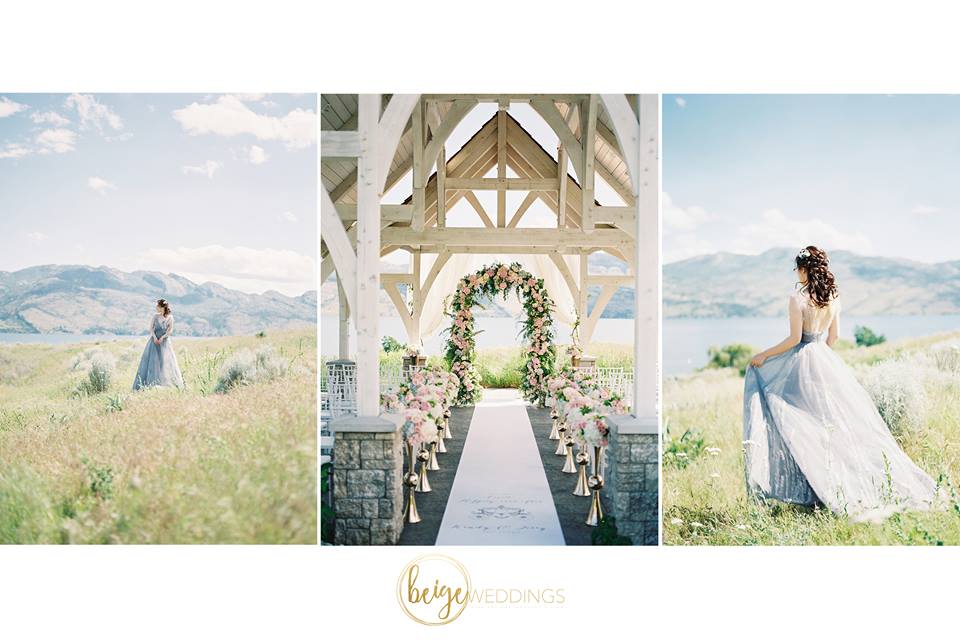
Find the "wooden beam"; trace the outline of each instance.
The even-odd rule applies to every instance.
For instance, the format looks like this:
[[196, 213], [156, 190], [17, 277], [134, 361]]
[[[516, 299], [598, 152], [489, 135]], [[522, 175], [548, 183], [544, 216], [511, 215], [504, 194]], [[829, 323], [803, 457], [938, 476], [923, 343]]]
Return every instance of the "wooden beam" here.
[[538, 199], [538, 192], [530, 191], [513, 215], [507, 225], [507, 228], [515, 228], [531, 205]]
[[442, 145], [437, 158], [436, 187], [436, 191], [437, 195], [436, 206], [437, 226], [443, 228], [446, 223], [445, 219], [446, 209], [446, 162], [445, 149]]
[[598, 229], [589, 235], [577, 230], [564, 230], [533, 228], [515, 229], [480, 228], [454, 228], [448, 227], [444, 229], [428, 228], [419, 233], [409, 228], [391, 226], [382, 231], [383, 244], [418, 246], [422, 245], [441, 246], [509, 247], [513, 248], [528, 247], [541, 247], [622, 248], [632, 244], [629, 237], [619, 229]]
[[567, 169], [568, 160], [566, 147], [561, 144], [558, 150], [558, 180], [559, 184], [558, 193], [558, 222], [557, 226], [560, 230], [566, 227], [567, 189], [567, 180], [568, 176]]
[[487, 228], [495, 228], [495, 226], [483, 207], [476, 195], [471, 191], [466, 191], [464, 196], [474, 209]]
[[434, 283], [440, 272], [449, 260], [452, 254], [448, 252], [441, 252], [437, 257], [422, 286], [422, 296], [425, 298], [429, 293]]
[[549, 257], [556, 267], [565, 281], [574, 301], [579, 300], [580, 294], [580, 287], [578, 286], [568, 265], [561, 255], [557, 254], [549, 254]]
[[377, 152], [376, 183], [378, 195], [386, 192], [385, 184], [389, 178], [390, 170], [398, 145], [415, 106], [420, 103], [420, 94], [393, 94], [377, 124], [376, 131], [370, 132], [377, 135]]
[[358, 127], [362, 148], [358, 159], [357, 208], [358, 223], [356, 273], [356, 304], [350, 304], [355, 323], [357, 338], [357, 415], [362, 416], [379, 416], [379, 367], [378, 302], [380, 283], [380, 185], [378, 179], [378, 154], [381, 150], [385, 153], [389, 152], [387, 147], [380, 148], [378, 132], [379, 128], [378, 122], [381, 98], [379, 94], [362, 94], [358, 96], [359, 106]]
[[423, 98], [429, 102], [436, 101], [449, 101], [463, 99], [470, 99], [478, 102], [495, 103], [499, 104], [503, 102], [512, 103], [524, 103], [539, 99], [544, 99], [551, 100], [555, 102], [567, 102], [579, 100], [583, 98], [583, 94], [481, 94], [425, 94]]
[[507, 164], [506, 159], [506, 135], [507, 131], [506, 118], [506, 111], [502, 102], [497, 113], [497, 132], [498, 136], [497, 147], [497, 176], [499, 182], [497, 188], [497, 227], [502, 228], [506, 227], [506, 189], [505, 184]]
[[576, 174], [582, 185], [583, 181], [583, 149], [553, 101], [535, 100], [529, 104], [544, 120], [558, 136], [560, 143], [566, 150], [573, 163]]
[[[658, 302], [660, 298], [660, 221], [659, 210], [661, 189], [659, 167], [659, 118], [660, 100], [657, 94], [643, 94], [639, 100], [639, 113], [634, 131], [637, 196], [635, 272], [636, 278], [635, 301], [634, 379], [633, 406], [634, 415], [652, 434], [658, 431], [660, 414], [659, 386], [661, 328]], [[623, 142], [627, 133], [617, 127], [618, 138]]]
[[590, 343], [597, 324], [605, 308], [619, 287], [617, 285], [605, 284], [603, 287], [591, 311], [581, 324], [581, 340], [585, 343]]
[[616, 275], [599, 274], [595, 275], [587, 275], [587, 285], [597, 285], [602, 286], [609, 285], [632, 288], [635, 284], [634, 276], [630, 275]]
[[439, 153], [439, 149], [459, 123], [476, 105], [476, 101], [471, 99], [457, 99], [447, 113], [436, 134], [427, 145], [424, 152], [424, 161], [426, 168], [433, 165]]
[[[381, 221], [386, 222], [391, 222], [410, 223], [413, 215], [413, 205], [380, 205], [381, 217]], [[353, 222], [357, 220], [357, 205], [353, 204], [339, 204], [335, 206], [339, 218], [345, 223]]]
[[627, 166], [633, 192], [636, 193], [638, 188], [638, 160], [639, 156], [638, 143], [638, 128], [637, 119], [624, 94], [602, 94], [601, 98], [607, 113], [610, 117], [621, 151], [621, 156]]
[[343, 225], [338, 216], [332, 201], [325, 188], [321, 188], [321, 236], [328, 249], [330, 258], [335, 267], [347, 298], [347, 304], [351, 309], [355, 309], [356, 293], [356, 281], [355, 276], [357, 258]]
[[423, 102], [419, 101], [414, 108], [412, 116], [413, 173], [413, 210], [412, 227], [416, 230], [422, 230], [424, 226], [425, 210], [425, 187], [427, 179], [424, 158], [424, 147], [425, 143], [424, 134]]
[[446, 183], [447, 189], [470, 190], [514, 190], [529, 191], [533, 190], [540, 191], [556, 191], [558, 187], [556, 178], [543, 178], [539, 179], [517, 178], [452, 178], [448, 177]]
[[583, 132], [582, 138], [583, 146], [583, 168], [581, 176], [582, 197], [581, 214], [583, 221], [582, 228], [588, 232], [596, 227], [592, 217], [592, 209], [594, 202], [594, 187], [595, 175], [594, 171], [595, 159], [596, 126], [598, 105], [596, 94], [591, 94], [584, 103], [583, 115], [581, 127]]
[[327, 158], [356, 158], [360, 152], [360, 137], [357, 131], [335, 131], [323, 130], [321, 133], [321, 156]]

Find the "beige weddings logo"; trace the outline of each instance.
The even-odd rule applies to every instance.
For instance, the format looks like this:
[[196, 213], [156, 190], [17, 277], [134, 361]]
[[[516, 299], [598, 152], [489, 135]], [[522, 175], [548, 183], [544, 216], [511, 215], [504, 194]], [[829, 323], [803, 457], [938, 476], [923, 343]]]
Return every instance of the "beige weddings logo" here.
[[436, 626], [447, 624], [458, 618], [470, 603], [481, 608], [498, 607], [524, 607], [563, 606], [567, 600], [563, 588], [529, 588], [503, 587], [475, 588], [464, 565], [451, 557], [440, 554], [430, 554], [419, 557], [408, 564], [402, 572], [397, 582], [397, 599], [405, 614], [413, 620], [425, 625]]
[[402, 609], [412, 619], [425, 625], [436, 626], [447, 624], [456, 619], [467, 606], [471, 589], [470, 577], [465, 567], [455, 559], [439, 554], [431, 554], [417, 558], [405, 567], [397, 583], [397, 597]]

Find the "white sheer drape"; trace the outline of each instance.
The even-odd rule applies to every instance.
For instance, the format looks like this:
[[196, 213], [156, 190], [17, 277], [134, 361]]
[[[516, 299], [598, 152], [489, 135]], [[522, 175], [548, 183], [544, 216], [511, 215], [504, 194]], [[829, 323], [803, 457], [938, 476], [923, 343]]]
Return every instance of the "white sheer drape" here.
[[[545, 287], [557, 306], [553, 319], [571, 326], [576, 318], [576, 302], [564, 278], [550, 258], [544, 255], [453, 255], [440, 271], [430, 291], [424, 301], [421, 318], [421, 338], [427, 338], [448, 325], [444, 312], [445, 299], [452, 294], [456, 285], [460, 278], [484, 266], [498, 261], [507, 264], [517, 261], [532, 274], [544, 279]], [[562, 256], [575, 280], [579, 271], [579, 256]], [[421, 273], [428, 274], [436, 261], [436, 255], [424, 255], [421, 260]], [[558, 335], [557, 338], [562, 340], [567, 337]]]

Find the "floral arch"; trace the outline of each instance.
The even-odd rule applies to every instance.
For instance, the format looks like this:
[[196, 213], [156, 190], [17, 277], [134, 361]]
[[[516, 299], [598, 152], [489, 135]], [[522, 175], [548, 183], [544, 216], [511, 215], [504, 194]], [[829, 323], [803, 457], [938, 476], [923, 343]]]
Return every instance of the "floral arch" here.
[[520, 296], [526, 315], [521, 334], [525, 343], [525, 360], [520, 390], [526, 400], [543, 407], [548, 396], [547, 381], [554, 373], [556, 361], [552, 315], [553, 304], [546, 290], [543, 279], [535, 277], [515, 262], [509, 265], [494, 263], [464, 277], [460, 280], [454, 293], [449, 313], [452, 319], [447, 344], [446, 359], [451, 371], [459, 377], [460, 386], [455, 403], [459, 405], [474, 404], [479, 401], [482, 388], [479, 373], [474, 365], [475, 339], [473, 308], [481, 297], [501, 295], [505, 298], [514, 289]]

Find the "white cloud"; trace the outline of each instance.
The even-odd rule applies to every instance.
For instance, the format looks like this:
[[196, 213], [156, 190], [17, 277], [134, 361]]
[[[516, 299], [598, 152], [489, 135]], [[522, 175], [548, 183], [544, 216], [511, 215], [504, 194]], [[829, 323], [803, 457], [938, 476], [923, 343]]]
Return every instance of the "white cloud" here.
[[252, 164], [259, 165], [264, 163], [269, 157], [268, 155], [262, 147], [255, 145], [251, 145], [247, 151], [248, 161]]
[[29, 239], [35, 242], [41, 242], [49, 238], [48, 236], [38, 231], [34, 231], [26, 234]]
[[910, 214], [921, 215], [937, 213], [941, 212], [941, 207], [932, 206], [921, 204], [917, 204], [911, 209]]
[[54, 129], [47, 129], [43, 131], [36, 136], [35, 141], [39, 146], [38, 153], [48, 153], [52, 151], [58, 153], [63, 153], [75, 150], [76, 138], [76, 133], [71, 130], [63, 128], [56, 128]]
[[0, 118], [8, 117], [21, 111], [28, 108], [29, 106], [15, 102], [5, 97], [0, 97]]
[[263, 100], [266, 95], [265, 93], [241, 93], [237, 94], [234, 94], [236, 98], [244, 102], [259, 102]]
[[692, 231], [705, 221], [711, 219], [711, 214], [705, 209], [699, 206], [682, 207], [673, 203], [669, 193], [663, 192], [662, 197], [663, 227], [668, 230], [683, 231]]
[[187, 165], [182, 167], [183, 174], [191, 174], [206, 175], [211, 180], [215, 172], [223, 166], [221, 162], [211, 160], [207, 160], [206, 162], [198, 166]]
[[211, 104], [203, 104], [195, 102], [181, 109], [173, 110], [173, 118], [191, 135], [214, 134], [223, 136], [252, 135], [261, 140], [276, 140], [284, 142], [289, 149], [304, 148], [316, 142], [316, 114], [311, 110], [295, 109], [282, 117], [268, 116], [254, 112], [236, 96], [224, 95]]
[[30, 148], [22, 144], [16, 143], [8, 143], [1, 148], [0, 149], [0, 159], [7, 158], [20, 158], [29, 155], [33, 152]]
[[686, 98], [680, 97], [679, 96], [675, 98], [675, 102], [681, 109], [686, 108], [687, 104]]
[[301, 295], [305, 290], [316, 289], [317, 268], [314, 258], [290, 250], [266, 249], [256, 249], [245, 247], [225, 247], [217, 244], [197, 247], [182, 247], [174, 249], [153, 248], [147, 251], [141, 259], [140, 268], [176, 273], [199, 283], [210, 281], [249, 293], [260, 293], [272, 289], [288, 295]]
[[80, 118], [81, 129], [96, 128], [98, 132], [103, 133], [105, 125], [116, 132], [124, 128], [122, 120], [110, 107], [99, 102], [93, 95], [85, 94], [71, 94], [65, 101], [66, 108], [75, 110]]
[[280, 216], [283, 219], [289, 222], [294, 223], [298, 222], [298, 218], [295, 214], [290, 211], [286, 211], [280, 214]]
[[88, 187], [102, 195], [106, 195], [107, 191], [113, 190], [117, 190], [116, 185], [100, 177], [89, 177], [87, 183]]
[[737, 230], [736, 245], [732, 250], [737, 253], [756, 254], [773, 247], [800, 247], [812, 244], [831, 250], [843, 249], [866, 254], [872, 253], [873, 249], [871, 241], [862, 233], [847, 233], [818, 218], [804, 219], [790, 219], [778, 209], [770, 209], [763, 212], [759, 221], [743, 225]]
[[70, 124], [70, 120], [66, 118], [54, 111], [49, 111], [45, 112], [38, 112], [32, 113], [30, 117], [33, 122], [37, 124], [50, 124], [59, 127]]

